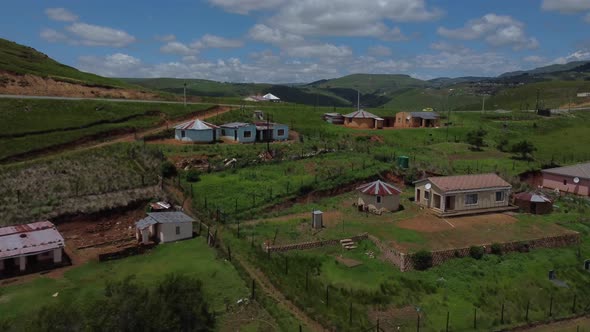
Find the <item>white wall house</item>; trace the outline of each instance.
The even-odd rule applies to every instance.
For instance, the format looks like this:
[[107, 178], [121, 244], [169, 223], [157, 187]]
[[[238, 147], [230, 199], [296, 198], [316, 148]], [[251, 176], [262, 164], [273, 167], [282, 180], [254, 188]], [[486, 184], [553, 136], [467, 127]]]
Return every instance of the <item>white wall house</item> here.
[[192, 224], [194, 219], [182, 212], [154, 212], [152, 213], [148, 213], [147, 217], [136, 222], [136, 239], [145, 245], [151, 241], [165, 243], [191, 238], [193, 233], [193, 229]]
[[43, 270], [47, 268], [61, 265], [63, 260], [63, 252], [65, 245], [64, 239], [57, 230], [54, 224], [48, 221], [43, 221], [27, 224], [17, 225], [0, 228], [0, 276], [4, 273], [8, 273]]
[[289, 139], [289, 127], [286, 125], [277, 123], [269, 122], [258, 122], [255, 124], [257, 133], [256, 136], [256, 140], [264, 142], [270, 140], [281, 141]]
[[232, 123], [228, 123], [220, 126], [221, 128], [221, 135], [225, 138], [235, 141], [245, 143], [256, 142], [256, 127], [254, 124], [238, 122], [234, 122]]

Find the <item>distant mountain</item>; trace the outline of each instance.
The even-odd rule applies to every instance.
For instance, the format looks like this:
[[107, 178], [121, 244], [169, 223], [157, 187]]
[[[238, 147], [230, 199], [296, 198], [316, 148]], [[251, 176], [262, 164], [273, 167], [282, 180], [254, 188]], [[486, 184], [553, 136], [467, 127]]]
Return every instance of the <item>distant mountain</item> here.
[[484, 77], [472, 76], [469, 76], [465, 77], [458, 77], [456, 78], [442, 77], [429, 80], [428, 81], [431, 85], [438, 86], [442, 86], [458, 84], [462, 83], [477, 82], [493, 79], [493, 77]]
[[528, 75], [547, 74], [553, 73], [560, 72], [570, 71], [576, 68], [584, 65], [590, 63], [590, 61], [576, 61], [563, 64], [554, 64], [546, 66], [540, 67], [530, 70], [526, 70], [510, 72], [505, 73], [498, 76], [498, 78], [502, 78], [514, 76], [524, 75], [524, 74]]
[[116, 79], [103, 77], [93, 74], [80, 71], [74, 68], [60, 63], [52, 59], [45, 54], [38, 51], [33, 48], [0, 38], [0, 71], [5, 71], [9, 73], [22, 75], [27, 74], [38, 76], [44, 78], [51, 78], [58, 81], [64, 81], [78, 84], [93, 85], [109, 87], [128, 87], [130, 85]]

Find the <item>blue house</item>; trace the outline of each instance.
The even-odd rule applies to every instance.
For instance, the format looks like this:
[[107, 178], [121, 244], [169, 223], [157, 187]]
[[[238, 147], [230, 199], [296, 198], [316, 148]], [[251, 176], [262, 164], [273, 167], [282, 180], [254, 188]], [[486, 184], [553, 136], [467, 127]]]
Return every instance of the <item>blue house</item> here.
[[255, 124], [256, 126], [256, 140], [264, 142], [270, 140], [280, 141], [288, 139], [289, 135], [289, 129], [287, 125], [277, 123], [269, 122], [259, 122]]
[[218, 126], [196, 119], [194, 120], [188, 121], [175, 126], [175, 139], [187, 142], [208, 143], [217, 141], [221, 135], [221, 130]]
[[221, 135], [226, 138], [239, 142], [245, 143], [256, 142], [256, 126], [253, 124], [238, 122], [234, 122], [221, 125]]

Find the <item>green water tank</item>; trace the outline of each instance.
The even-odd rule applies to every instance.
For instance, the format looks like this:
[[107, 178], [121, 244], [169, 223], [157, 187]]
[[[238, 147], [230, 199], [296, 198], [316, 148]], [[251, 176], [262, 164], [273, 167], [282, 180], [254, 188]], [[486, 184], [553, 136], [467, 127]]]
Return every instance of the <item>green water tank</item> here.
[[409, 157], [407, 156], [398, 156], [397, 159], [397, 165], [402, 168], [406, 169], [409, 168]]

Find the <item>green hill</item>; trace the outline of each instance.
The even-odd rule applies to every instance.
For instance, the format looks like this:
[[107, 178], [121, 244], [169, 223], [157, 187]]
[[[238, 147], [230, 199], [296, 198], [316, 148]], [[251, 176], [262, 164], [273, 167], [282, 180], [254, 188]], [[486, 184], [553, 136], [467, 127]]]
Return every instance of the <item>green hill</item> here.
[[117, 79], [103, 77], [93, 74], [83, 72], [69, 66], [60, 63], [52, 59], [45, 54], [34, 49], [5, 39], [0, 38], [0, 70], [7, 71], [16, 74], [30, 74], [46, 78], [78, 84], [112, 87], [130, 87], [129, 84]]
[[408, 75], [394, 74], [353, 74], [342, 77], [310, 83], [309, 86], [328, 89], [335, 88], [341, 88], [354, 89], [359, 91], [362, 93], [389, 93], [401, 89], [412, 87], [424, 87], [428, 85], [427, 82], [414, 78]]

